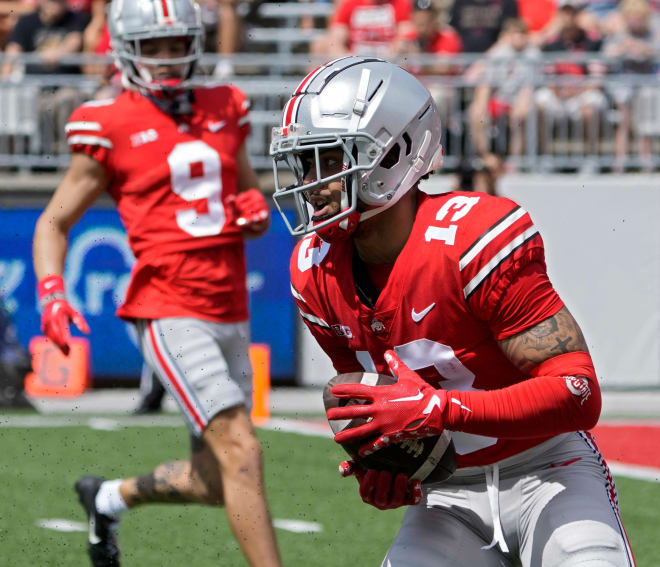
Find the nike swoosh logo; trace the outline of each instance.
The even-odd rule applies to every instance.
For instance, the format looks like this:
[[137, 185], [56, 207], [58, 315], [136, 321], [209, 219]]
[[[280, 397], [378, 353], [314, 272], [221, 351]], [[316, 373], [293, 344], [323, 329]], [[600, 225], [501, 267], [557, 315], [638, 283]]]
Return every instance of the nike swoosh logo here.
[[101, 538], [99, 538], [95, 531], [95, 515], [90, 515], [89, 522], [89, 535], [88, 537], [90, 544], [95, 545], [101, 542]]
[[416, 312], [414, 308], [413, 308], [411, 312], [411, 316], [414, 322], [419, 322], [435, 307], [436, 303], [434, 302], [420, 312]]
[[414, 396], [412, 396], [401, 398], [389, 400], [391, 402], [403, 402], [416, 401], [422, 399], [423, 395], [420, 390], [418, 390], [418, 394]]
[[216, 132], [223, 128], [226, 124], [226, 121], [222, 120], [224, 121], [216, 121], [218, 122], [210, 121], [208, 123], [208, 129], [212, 132]]
[[49, 281], [44, 284], [45, 289], [48, 290], [53, 287], [56, 283], [55, 281]]

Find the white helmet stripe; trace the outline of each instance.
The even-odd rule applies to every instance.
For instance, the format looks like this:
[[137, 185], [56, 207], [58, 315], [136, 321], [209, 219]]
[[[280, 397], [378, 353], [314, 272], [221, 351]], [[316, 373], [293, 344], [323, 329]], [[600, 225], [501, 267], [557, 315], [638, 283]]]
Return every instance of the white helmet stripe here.
[[370, 68], [364, 67], [362, 71], [356, 95], [356, 99], [354, 105], [349, 128], [352, 130], [358, 130], [359, 122], [363, 115], [367, 102], [367, 96], [369, 81], [371, 73]]

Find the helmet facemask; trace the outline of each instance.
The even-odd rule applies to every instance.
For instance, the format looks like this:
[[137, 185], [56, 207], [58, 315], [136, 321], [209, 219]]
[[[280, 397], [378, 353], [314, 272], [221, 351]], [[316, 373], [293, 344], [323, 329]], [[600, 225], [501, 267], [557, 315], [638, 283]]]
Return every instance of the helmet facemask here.
[[[164, 58], [155, 58], [144, 55], [142, 50], [143, 44], [156, 38], [134, 40], [127, 45], [132, 53], [124, 55], [132, 68], [131, 81], [139, 87], [152, 91], [178, 91], [185, 88], [187, 82], [192, 76], [199, 60], [199, 56], [195, 44], [198, 38], [185, 36], [171, 39], [184, 39], [186, 43], [186, 54], [180, 57]], [[177, 72], [172, 72], [163, 78], [153, 77], [149, 67], [181, 67]]]
[[[271, 150], [275, 183], [274, 200], [292, 234], [298, 236], [317, 231], [322, 237], [330, 239], [349, 235], [356, 228], [358, 220], [358, 187], [368, 176], [380, 159], [383, 153], [382, 145], [372, 136], [367, 133], [355, 132], [338, 133], [330, 136], [326, 134], [314, 135], [295, 135], [301, 129], [294, 124], [284, 128], [274, 128]], [[315, 208], [310, 197], [315, 190], [341, 179], [342, 187], [340, 210], [328, 218], [314, 219]], [[340, 171], [327, 175], [322, 175], [321, 156], [325, 151], [335, 149], [341, 149], [343, 157]], [[291, 225], [282, 210], [281, 200], [293, 196], [301, 223], [295, 227]], [[316, 174], [316, 180], [305, 182], [310, 164], [313, 164]], [[293, 174], [294, 183], [286, 185], [285, 170]]]
[[[108, 7], [108, 22], [111, 38], [111, 43], [117, 67], [122, 71], [122, 82], [126, 88], [137, 88], [149, 94], [159, 96], [175, 95], [193, 87], [191, 80], [203, 52], [203, 28], [199, 7], [191, 0], [168, 0], [169, 11], [165, 13], [161, 1], [153, 0], [153, 7], [148, 1], [141, 3], [115, 0]], [[186, 42], [185, 52], [175, 57], [162, 58], [143, 53], [144, 41], [176, 41], [182, 39]], [[153, 77], [153, 70], [162, 66], [181, 67], [164, 78]]]
[[[143, 43], [157, 39], [153, 37], [136, 39], [122, 42], [122, 50], [117, 55], [121, 62], [122, 68], [127, 79], [136, 86], [151, 92], [166, 94], [170, 92], [176, 93], [189, 88], [189, 82], [194, 73], [201, 54], [201, 35], [196, 35], [167, 37], [172, 41], [183, 38], [187, 43], [185, 55], [179, 57], [167, 58], [150, 57], [143, 54]], [[182, 68], [177, 72], [173, 72], [164, 78], [154, 77], [149, 68], [162, 67], [162, 66]]]

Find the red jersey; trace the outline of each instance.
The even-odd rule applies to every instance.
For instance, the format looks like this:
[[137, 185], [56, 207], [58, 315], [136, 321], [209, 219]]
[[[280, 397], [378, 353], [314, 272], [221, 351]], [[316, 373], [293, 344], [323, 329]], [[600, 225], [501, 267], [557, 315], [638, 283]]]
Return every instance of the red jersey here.
[[127, 90], [113, 100], [87, 102], [74, 111], [65, 129], [72, 152], [80, 152], [92, 157], [104, 166], [110, 183], [108, 191], [115, 202], [137, 261], [134, 267], [125, 302], [117, 312], [123, 318], [152, 318], [192, 316], [220, 322], [247, 320], [247, 296], [242, 233], [226, 200], [237, 193], [237, 154], [249, 132], [248, 114], [249, 106], [243, 93], [231, 86], [195, 89], [192, 114], [174, 116], [163, 111], [148, 98], [135, 91]]
[[354, 54], [385, 55], [389, 54], [400, 24], [410, 20], [411, 6], [409, 0], [391, 0], [387, 1], [367, 0], [344, 0], [338, 6], [332, 20], [332, 26], [337, 24], [347, 26], [349, 34], [348, 41], [349, 50]]
[[[563, 304], [551, 286], [531, 286], [524, 305], [501, 301], [509, 288], [520, 285], [517, 275], [536, 281], [534, 266], [546, 277], [543, 242], [528, 213], [511, 200], [466, 192], [453, 192], [435, 196], [422, 197], [412, 231], [372, 309], [358, 298], [353, 273], [353, 249], [351, 240], [327, 244], [316, 235], [308, 236], [297, 245], [291, 260], [292, 291], [303, 319], [339, 373], [359, 371], [390, 373], [382, 355], [388, 349], [394, 349], [403, 361], [433, 386], [463, 391], [498, 389], [527, 379], [502, 353], [496, 342], [533, 326], [558, 312]], [[547, 439], [502, 439], [454, 432], [459, 467], [486, 465], [518, 453]]]

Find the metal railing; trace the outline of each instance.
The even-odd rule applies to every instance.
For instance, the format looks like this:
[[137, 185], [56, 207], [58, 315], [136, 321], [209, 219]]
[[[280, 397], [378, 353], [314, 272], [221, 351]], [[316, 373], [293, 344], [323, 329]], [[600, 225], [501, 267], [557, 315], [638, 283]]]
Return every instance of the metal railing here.
[[[531, 67], [523, 85], [533, 89], [534, 99], [522, 124], [522, 148], [511, 153], [513, 126], [507, 112], [487, 113], [478, 121], [484, 130], [490, 150], [503, 155], [510, 167], [533, 172], [585, 169], [585, 164], [596, 170], [645, 168], [660, 171], [660, 78], [658, 74], [603, 74], [595, 76], [554, 76], [543, 72], [548, 63], [570, 60], [585, 65], [599, 64], [605, 69], [616, 69], [616, 62], [586, 55], [556, 54]], [[16, 73], [12, 80], [0, 82], [0, 167], [24, 169], [61, 168], [67, 165], [69, 158], [62, 128], [69, 112], [83, 101], [94, 98], [102, 82], [98, 75], [22, 75]], [[236, 84], [252, 101], [252, 132], [247, 143], [252, 162], [259, 171], [271, 168], [268, 150], [271, 128], [279, 123], [282, 108], [302, 77], [319, 62], [307, 55], [293, 55], [283, 58], [278, 54], [239, 54], [225, 59], [206, 53], [200, 67], [208, 74], [199, 81], [213, 80], [213, 69], [223, 68], [225, 82]], [[473, 71], [484, 56], [460, 54], [454, 57], [421, 56], [397, 61], [414, 71], [435, 95], [443, 120], [443, 141], [446, 151], [446, 168], [453, 169], [475, 154], [473, 135], [475, 121], [469, 117], [475, 89], [488, 83], [495, 95], [504, 87], [511, 89], [505, 74], [485, 77]], [[539, 93], [555, 93], [568, 90], [578, 93], [589, 91], [598, 94], [592, 119], [579, 109], [580, 100], [558, 100], [552, 113], [540, 103]], [[77, 64], [108, 63], [110, 59], [87, 56], [68, 57], [64, 62]], [[26, 55], [13, 62], [18, 66], [38, 61], [37, 55]], [[451, 74], [439, 75], [431, 71], [438, 68], [450, 69]]]

